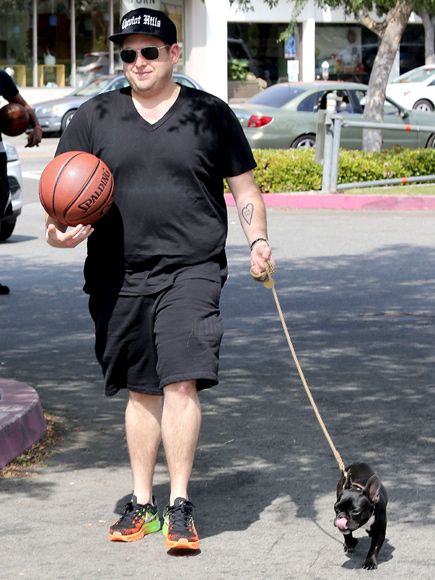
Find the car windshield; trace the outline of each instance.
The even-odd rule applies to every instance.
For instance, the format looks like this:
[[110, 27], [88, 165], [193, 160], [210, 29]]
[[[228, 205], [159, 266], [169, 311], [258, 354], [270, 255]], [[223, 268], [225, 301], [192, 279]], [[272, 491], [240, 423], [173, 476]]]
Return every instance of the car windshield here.
[[423, 82], [429, 78], [435, 75], [435, 68], [422, 68], [414, 69], [400, 76], [391, 82], [394, 83], [400, 83], [419, 82]]
[[248, 101], [250, 104], [263, 105], [274, 107], [282, 107], [305, 91], [303, 88], [290, 86], [286, 84], [277, 84], [279, 85], [274, 85], [257, 94]]
[[73, 93], [74, 95], [83, 96], [94, 96], [104, 91], [107, 87], [114, 80], [111, 78], [106, 78], [98, 77], [89, 83], [83, 87], [82, 87]]

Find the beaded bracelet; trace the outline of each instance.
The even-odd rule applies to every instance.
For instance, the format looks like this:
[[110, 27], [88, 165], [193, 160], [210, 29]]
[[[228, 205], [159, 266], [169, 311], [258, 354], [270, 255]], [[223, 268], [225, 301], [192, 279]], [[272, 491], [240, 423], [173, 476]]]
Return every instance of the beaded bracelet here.
[[268, 243], [268, 242], [267, 238], [261, 237], [260, 237], [256, 239], [250, 244], [250, 250], [252, 251], [253, 248], [255, 244], [261, 241]]

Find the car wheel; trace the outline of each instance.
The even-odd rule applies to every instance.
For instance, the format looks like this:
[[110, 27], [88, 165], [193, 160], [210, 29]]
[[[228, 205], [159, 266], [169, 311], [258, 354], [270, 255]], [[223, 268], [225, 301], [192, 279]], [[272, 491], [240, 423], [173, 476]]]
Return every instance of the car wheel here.
[[69, 124], [76, 111], [77, 110], [71, 110], [67, 112], [62, 119], [61, 126], [62, 133], [66, 128]]
[[429, 138], [426, 144], [426, 148], [435, 148], [435, 134], [432, 134]]
[[311, 134], [307, 134], [299, 137], [295, 139], [291, 145], [291, 148], [297, 148], [301, 149], [310, 148], [314, 148], [316, 143], [316, 140], [315, 135]]
[[7, 240], [12, 234], [14, 230], [16, 224], [16, 220], [14, 221], [10, 221], [2, 223], [0, 221], [0, 242], [3, 242]]
[[430, 112], [434, 110], [434, 106], [433, 103], [426, 99], [420, 99], [413, 105], [413, 109], [416, 110], [426, 112]]

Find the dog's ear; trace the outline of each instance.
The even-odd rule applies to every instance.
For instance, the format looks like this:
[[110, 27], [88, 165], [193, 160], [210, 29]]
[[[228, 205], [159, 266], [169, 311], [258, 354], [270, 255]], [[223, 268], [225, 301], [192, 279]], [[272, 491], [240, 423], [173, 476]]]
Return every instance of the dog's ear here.
[[345, 471], [343, 475], [344, 479], [343, 488], [346, 489], [350, 489], [352, 485], [351, 470], [349, 469]]
[[370, 500], [374, 504], [378, 502], [380, 497], [381, 482], [377, 475], [378, 474], [373, 474], [368, 480], [363, 492]]

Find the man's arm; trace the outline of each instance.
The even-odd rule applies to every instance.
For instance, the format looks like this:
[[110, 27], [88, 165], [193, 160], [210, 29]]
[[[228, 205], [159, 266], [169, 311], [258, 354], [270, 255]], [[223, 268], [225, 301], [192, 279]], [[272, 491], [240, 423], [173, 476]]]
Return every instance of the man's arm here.
[[9, 101], [15, 103], [22, 105], [28, 112], [32, 129], [28, 136], [28, 141], [26, 146], [29, 147], [38, 146], [41, 141], [43, 132], [35, 113], [33, 109], [25, 100], [19, 92]]
[[268, 243], [267, 224], [265, 205], [260, 191], [255, 181], [252, 170], [238, 176], [226, 178], [236, 203], [239, 219], [251, 250], [251, 274], [256, 278], [262, 277], [269, 271], [274, 271], [274, 261], [272, 255], [272, 250]]

